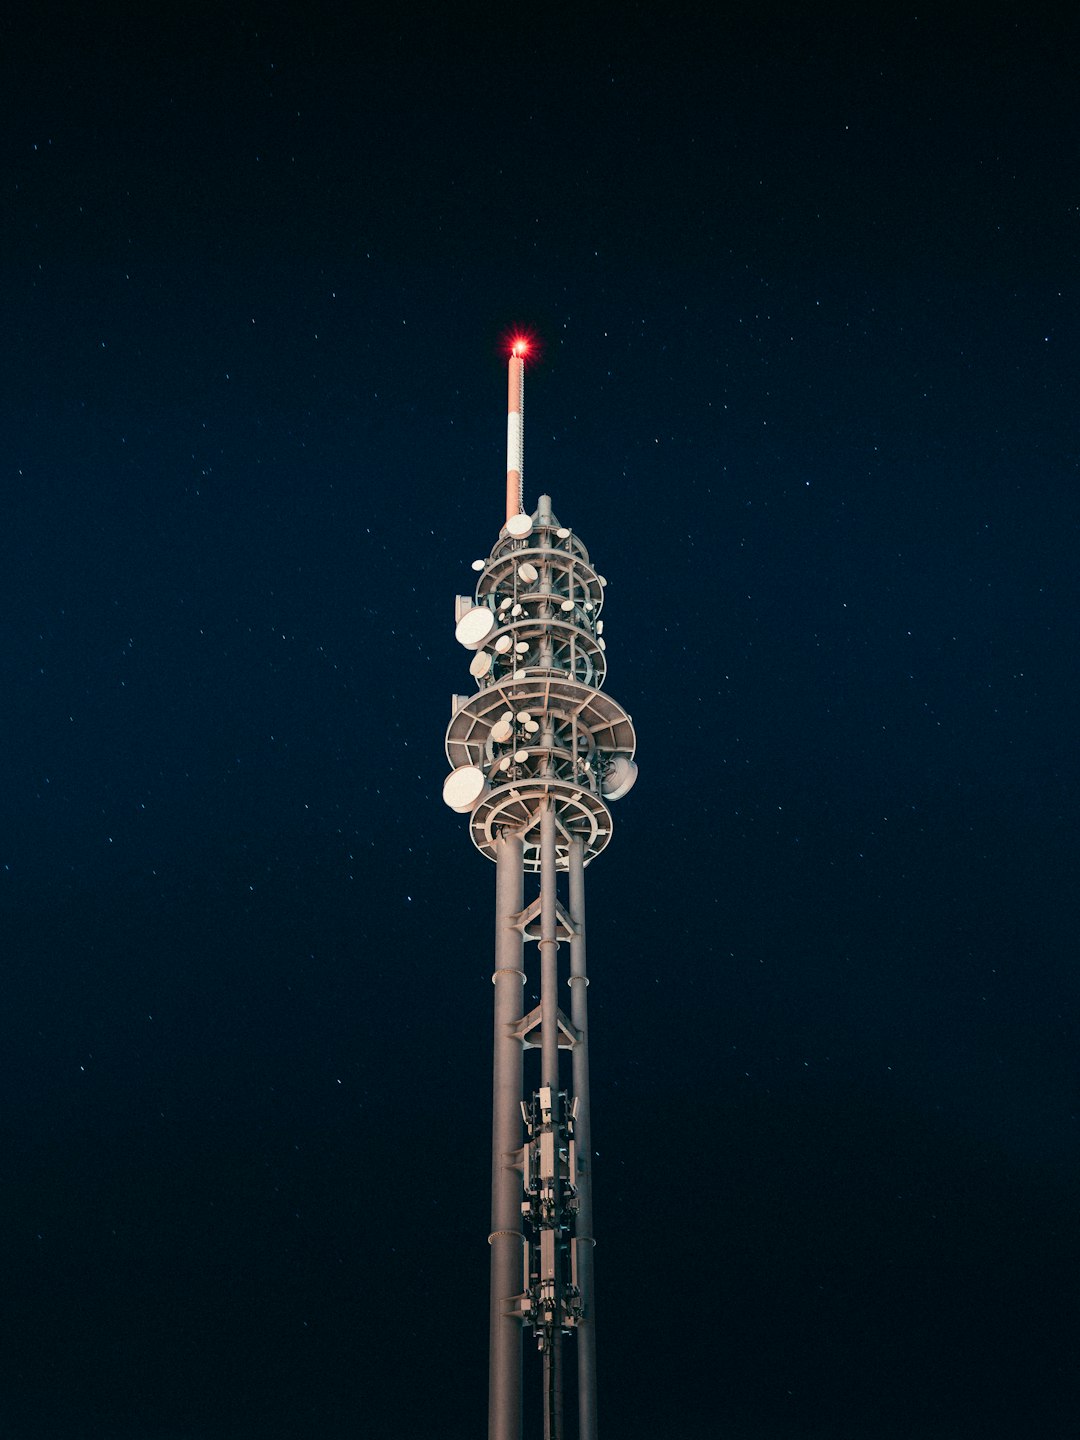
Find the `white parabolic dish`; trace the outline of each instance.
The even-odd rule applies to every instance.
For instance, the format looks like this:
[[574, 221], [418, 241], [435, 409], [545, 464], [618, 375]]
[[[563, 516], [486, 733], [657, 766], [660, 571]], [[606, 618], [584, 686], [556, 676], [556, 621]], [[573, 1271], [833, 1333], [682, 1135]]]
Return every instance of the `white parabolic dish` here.
[[468, 765], [456, 768], [446, 779], [443, 786], [443, 798], [446, 804], [457, 813], [465, 814], [471, 812], [487, 790], [489, 786], [483, 771], [476, 767]]
[[473, 650], [479, 649], [495, 627], [496, 621], [493, 612], [485, 606], [477, 606], [466, 612], [458, 622], [455, 631], [455, 637], [465, 648]]
[[509, 518], [506, 523], [507, 534], [516, 539], [522, 539], [531, 534], [533, 526], [531, 517], [523, 512]]
[[601, 787], [603, 796], [610, 801], [615, 801], [624, 797], [633, 786], [637, 778], [638, 768], [635, 762], [625, 755], [616, 755], [610, 768], [605, 775]]

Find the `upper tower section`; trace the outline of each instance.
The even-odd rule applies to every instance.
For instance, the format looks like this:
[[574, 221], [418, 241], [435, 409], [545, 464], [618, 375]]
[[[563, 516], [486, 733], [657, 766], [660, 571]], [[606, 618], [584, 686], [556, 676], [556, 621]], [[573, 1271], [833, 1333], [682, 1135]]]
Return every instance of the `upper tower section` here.
[[542, 495], [532, 515], [521, 508], [524, 353], [516, 343], [510, 359], [507, 466], [507, 520], [487, 559], [473, 562], [478, 574], [473, 595], [458, 595], [455, 606], [456, 639], [472, 655], [468, 665], [477, 693], [454, 696], [445, 749], [453, 769], [444, 786], [444, 799], [454, 810], [469, 814], [472, 839], [481, 851], [494, 859], [494, 842], [501, 830], [513, 830], [523, 838], [526, 869], [539, 869], [538, 815], [547, 802], [555, 806], [558, 824], [557, 864], [564, 867], [570, 839], [583, 839], [586, 863], [606, 845], [612, 831], [609, 803], [625, 795], [636, 779], [636, 738], [630, 716], [602, 690], [607, 673], [603, 610], [606, 579], [594, 569], [584, 543], [552, 513], [550, 497]]

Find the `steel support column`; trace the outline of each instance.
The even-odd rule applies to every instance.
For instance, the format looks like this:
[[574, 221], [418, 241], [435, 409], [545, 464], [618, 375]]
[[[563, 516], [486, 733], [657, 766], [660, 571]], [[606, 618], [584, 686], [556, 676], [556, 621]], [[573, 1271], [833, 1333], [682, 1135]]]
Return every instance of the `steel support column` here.
[[523, 1285], [520, 1154], [522, 1138], [523, 1049], [514, 1031], [523, 1011], [523, 936], [516, 922], [523, 906], [523, 848], [520, 836], [503, 834], [496, 843], [496, 935], [494, 984], [494, 1034], [492, 1151], [491, 1266], [489, 1380], [489, 1440], [520, 1440], [522, 1429], [522, 1326], [513, 1304]]
[[540, 819], [540, 937], [539, 942], [541, 970], [541, 1085], [552, 1087], [552, 1122], [557, 1123], [557, 1100], [559, 1085], [558, 975], [557, 970], [558, 943], [556, 827], [555, 808], [550, 799], [545, 802]]
[[[557, 1137], [559, 1131], [560, 1109], [559, 1103], [557, 886], [556, 817], [554, 805], [549, 797], [540, 814], [540, 910], [541, 1012], [541, 1085], [551, 1089], [551, 1127]], [[552, 1185], [555, 1220], [552, 1251], [553, 1323], [549, 1326], [543, 1353], [544, 1383], [544, 1440], [562, 1440], [561, 1285], [557, 1218], [562, 1211], [557, 1157]]]
[[577, 1204], [575, 1235], [578, 1286], [583, 1314], [577, 1325], [578, 1377], [578, 1440], [597, 1440], [596, 1397], [596, 1353], [593, 1248], [593, 1215], [591, 1117], [589, 1066], [584, 873], [584, 856], [582, 840], [574, 839], [569, 846], [569, 914], [575, 930], [571, 939], [570, 987], [571, 991], [571, 1020], [580, 1038], [572, 1049], [573, 1093], [577, 1102], [575, 1133]]

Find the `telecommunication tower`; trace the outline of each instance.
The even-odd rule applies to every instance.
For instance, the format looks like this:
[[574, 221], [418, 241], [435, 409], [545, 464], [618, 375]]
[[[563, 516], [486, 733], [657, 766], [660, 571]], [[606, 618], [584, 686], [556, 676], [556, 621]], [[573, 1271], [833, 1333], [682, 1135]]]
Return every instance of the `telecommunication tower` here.
[[[477, 693], [454, 696], [445, 747], [452, 769], [442, 789], [447, 805], [468, 817], [473, 844], [496, 865], [489, 1394], [489, 1440], [521, 1440], [523, 1330], [530, 1328], [542, 1357], [544, 1440], [564, 1440], [562, 1342], [576, 1336], [578, 1395], [576, 1440], [596, 1440], [596, 1368], [584, 870], [612, 836], [610, 803], [627, 794], [637, 776], [632, 718], [602, 690], [607, 670], [602, 613], [606, 580], [593, 567], [583, 542], [552, 513], [550, 496], [541, 495], [532, 514], [523, 505], [523, 419], [525, 340], [514, 341], [509, 363], [506, 521], [487, 559], [474, 561], [475, 591], [456, 600], [456, 638], [472, 655], [469, 667]], [[525, 1010], [526, 941], [537, 945], [530, 958], [540, 1004]], [[559, 974], [568, 978], [569, 1015], [559, 1006]], [[538, 895], [525, 903], [525, 874], [538, 876]], [[539, 1068], [526, 1085], [526, 1053], [538, 1054]], [[569, 966], [559, 963], [561, 942], [568, 942]]]

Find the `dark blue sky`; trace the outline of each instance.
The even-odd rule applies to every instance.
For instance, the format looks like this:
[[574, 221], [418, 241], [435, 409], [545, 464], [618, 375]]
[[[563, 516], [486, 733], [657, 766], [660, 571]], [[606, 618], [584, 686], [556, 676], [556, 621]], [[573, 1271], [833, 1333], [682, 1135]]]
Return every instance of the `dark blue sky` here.
[[468, 16], [446, 6], [373, 21], [336, 8], [240, 5], [218, 19], [80, 6], [5, 25], [2, 671], [0, 902], [4, 938], [5, 1294], [0, 1303], [0, 1411], [12, 1440], [201, 1440], [483, 1433], [486, 1378], [492, 870], [440, 799], [450, 693], [468, 684], [451, 608], [501, 521], [505, 383], [499, 337], [523, 323], [543, 342], [527, 380], [526, 493], [547, 490], [608, 578], [608, 686], [636, 721], [642, 775], [589, 882], [602, 1424], [606, 1434], [795, 1440], [1072, 1434], [1075, 1412], [1077, 1110], [1075, 932], [1078, 262], [1076, 26], [1005, 6], [972, 17], [762, 8], [709, 21], [645, 8]]

